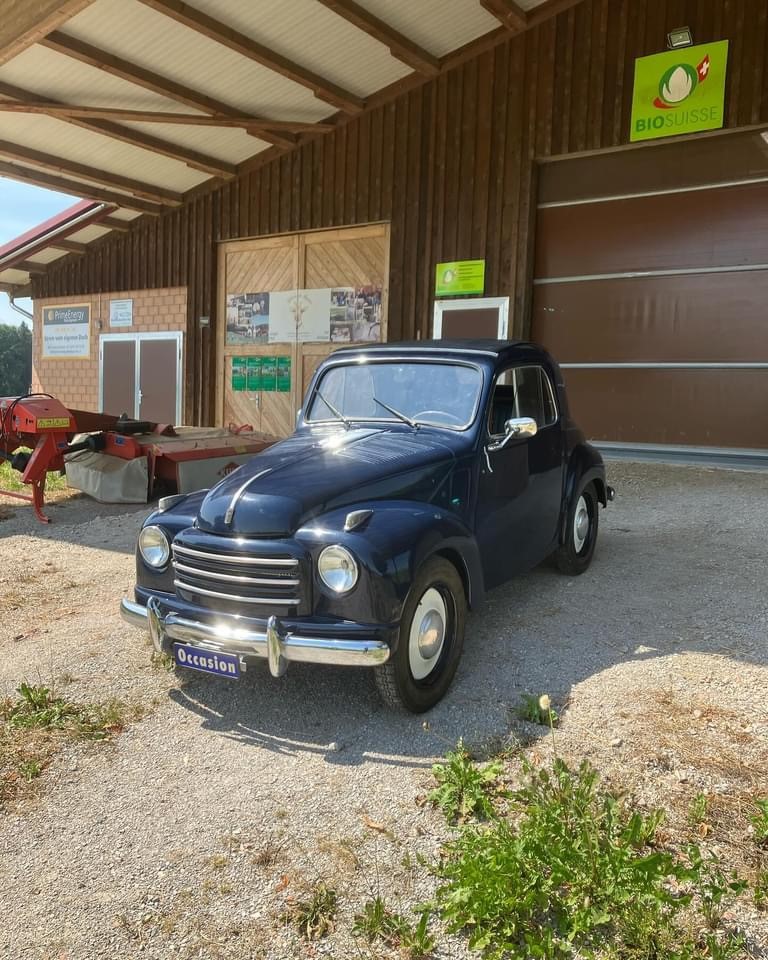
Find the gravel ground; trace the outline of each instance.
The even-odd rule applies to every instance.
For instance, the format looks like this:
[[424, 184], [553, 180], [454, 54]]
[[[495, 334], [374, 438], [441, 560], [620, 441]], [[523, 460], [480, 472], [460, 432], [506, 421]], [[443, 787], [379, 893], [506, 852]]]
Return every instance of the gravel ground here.
[[[33, 522], [24, 506], [0, 523], [0, 695], [10, 694], [22, 679], [55, 684], [68, 697], [92, 701], [114, 696], [144, 705], [149, 713], [108, 745], [68, 747], [39, 780], [39, 796], [0, 816], [0, 956], [54, 960], [102, 958], [201, 958], [380, 957], [350, 938], [351, 917], [379, 890], [406, 911], [429, 894], [432, 882], [417, 857], [433, 858], [447, 834], [439, 815], [419, 802], [430, 785], [430, 766], [461, 736], [477, 751], [522, 734], [534, 738], [526, 753], [536, 761], [550, 750], [546, 731], [511, 718], [524, 693], [549, 692], [562, 715], [557, 748], [568, 758], [587, 756], [608, 778], [634, 792], [640, 804], [670, 806], [670, 828], [685, 829], [682, 813], [698, 791], [713, 795], [713, 844], [748, 871], [755, 868], [745, 819], [749, 795], [768, 794], [768, 663], [765, 603], [766, 474], [616, 462], [608, 467], [618, 498], [602, 516], [598, 551], [589, 573], [570, 581], [545, 566], [491, 594], [484, 609], [469, 619], [464, 658], [451, 693], [430, 715], [427, 731], [419, 718], [389, 713], [377, 702], [370, 677], [363, 673], [294, 665], [281, 681], [255, 669], [238, 685], [206, 678], [181, 678], [152, 663], [146, 639], [120, 622], [116, 605], [132, 586], [133, 543], [145, 509], [103, 507], [78, 498], [53, 505], [48, 529]], [[320, 877], [339, 890], [336, 932], [317, 944], [305, 945], [279, 915]], [[766, 920], [742, 905], [731, 918], [746, 929], [755, 951], [768, 949]], [[438, 957], [464, 960], [464, 946], [439, 933]]]

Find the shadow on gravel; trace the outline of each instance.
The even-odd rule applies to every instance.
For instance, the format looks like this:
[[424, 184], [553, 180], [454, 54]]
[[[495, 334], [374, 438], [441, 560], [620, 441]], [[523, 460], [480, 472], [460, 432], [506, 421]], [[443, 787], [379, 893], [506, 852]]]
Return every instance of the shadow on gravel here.
[[0, 500], [0, 539], [15, 536], [30, 536], [43, 543], [47, 541], [89, 546], [126, 554], [133, 554], [135, 547], [135, 537], [142, 520], [153, 509], [152, 505], [132, 504], [102, 504], [82, 494], [76, 494], [46, 504], [43, 511], [52, 522], [45, 524], [37, 520], [30, 505], [10, 500]]
[[464, 655], [454, 685], [445, 700], [424, 717], [393, 713], [379, 703], [369, 672], [293, 665], [282, 680], [271, 679], [265, 664], [250, 672], [241, 684], [193, 676], [170, 695], [179, 706], [197, 715], [203, 727], [212, 733], [283, 755], [318, 754], [334, 765], [355, 765], [375, 757], [377, 762], [426, 766], [461, 738], [476, 749], [510, 731], [514, 710], [525, 694], [549, 693], [558, 704], [565, 704], [579, 682], [623, 663], [692, 652], [717, 655], [750, 664], [768, 665], [764, 604], [765, 532], [768, 527], [768, 496], [763, 475], [652, 465], [614, 464], [610, 476], [619, 489], [618, 501], [602, 514], [598, 550], [589, 572], [570, 580], [545, 565], [490, 594], [483, 609], [469, 618]]

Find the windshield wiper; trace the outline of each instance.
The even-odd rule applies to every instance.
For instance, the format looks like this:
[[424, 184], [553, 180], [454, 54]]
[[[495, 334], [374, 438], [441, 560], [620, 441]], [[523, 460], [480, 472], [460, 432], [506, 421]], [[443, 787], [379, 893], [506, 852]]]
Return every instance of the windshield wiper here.
[[316, 390], [317, 395], [326, 406], [340, 421], [344, 423], [346, 429], [350, 429], [351, 425], [351, 421], [346, 417], [335, 407], [329, 402], [319, 389]]
[[391, 413], [403, 422], [407, 424], [414, 429], [418, 429], [419, 423], [411, 418], [407, 417], [406, 415], [373, 396], [373, 401]]

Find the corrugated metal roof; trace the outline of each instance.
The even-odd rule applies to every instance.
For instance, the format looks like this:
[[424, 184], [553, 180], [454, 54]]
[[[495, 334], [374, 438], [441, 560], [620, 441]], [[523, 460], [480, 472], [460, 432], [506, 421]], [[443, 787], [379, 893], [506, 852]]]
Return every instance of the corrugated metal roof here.
[[102, 204], [88, 200], [81, 200], [55, 215], [47, 219], [40, 224], [26, 231], [12, 240], [0, 246], [0, 260], [22, 247], [33, 243], [49, 233], [59, 231], [67, 225], [100, 211]]
[[[61, 33], [129, 63], [129, 71], [147, 71], [156, 76], [142, 83], [119, 77], [37, 43], [0, 66], [0, 82], [24, 90], [30, 97], [74, 105], [198, 115], [214, 100], [225, 111], [284, 121], [316, 123], [336, 113], [338, 99], [281, 74], [148, 6], [151, 0], [96, 0], [60, 28]], [[271, 147], [269, 135], [255, 136], [240, 128], [111, 119], [126, 129], [126, 135], [165, 141], [172, 149], [202, 155], [203, 170], [179, 157], [172, 158], [141, 146], [50, 116], [0, 112], [0, 139], [62, 160], [46, 172], [87, 184], [87, 179], [64, 170], [69, 162], [182, 194], [202, 184], [210, 175], [211, 163], [223, 162], [231, 168]], [[412, 73], [411, 68], [395, 56], [386, 45], [315, 0], [193, 0], [184, 10], [200, 13], [241, 34], [328, 83], [362, 100]], [[498, 31], [499, 22], [475, 0], [356, 0], [359, 5], [438, 59], [487, 33]], [[107, 232], [104, 227], [88, 227], [71, 237], [87, 244]], [[141, 214], [121, 207], [111, 215], [129, 221]], [[524, 10], [536, 8], [546, 0], [517, 0]], [[28, 281], [23, 273], [10, 282], [5, 270], [0, 276], [2, 283]], [[6, 158], [38, 171], [43, 164]], [[119, 196], [120, 191], [113, 180], [102, 185]], [[186, 88], [186, 92], [166, 88], [169, 84]]]
[[236, 29], [321, 76], [364, 98], [411, 72], [409, 68], [393, 58], [386, 47], [313, 0], [260, 0], [256, 3], [233, 4], [230, 0], [196, 0], [195, 6], [215, 18], [226, 22]]
[[205, 126], [191, 127], [158, 123], [136, 123], [130, 122], [123, 125], [141, 132], [182, 145], [216, 158], [238, 163], [270, 147], [271, 145], [238, 129]]
[[[20, 114], [0, 114], [0, 139], [87, 166], [181, 192], [191, 189], [208, 178], [206, 174], [183, 165], [173, 160], [78, 127], [47, 116]], [[225, 151], [221, 153], [222, 159], [229, 156]], [[5, 159], [1, 150], [0, 159]]]
[[443, 56], [484, 34], [499, 28], [500, 22], [484, 9], [479, 2], [469, 3], [463, 0], [385, 0], [356, 0], [359, 6], [363, 7], [435, 56]]
[[[80, 105], [195, 113], [199, 112], [151, 91], [41, 46], [33, 46], [0, 67], [0, 82], [9, 83], [44, 97], [48, 96], [62, 102]], [[93, 9], [100, 8], [100, 2], [96, 2]]]

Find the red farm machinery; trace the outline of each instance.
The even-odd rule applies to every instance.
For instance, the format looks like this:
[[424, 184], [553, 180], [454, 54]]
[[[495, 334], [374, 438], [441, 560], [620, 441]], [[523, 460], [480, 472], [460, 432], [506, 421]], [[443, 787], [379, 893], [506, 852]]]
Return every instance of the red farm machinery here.
[[[8, 461], [13, 469], [21, 473], [21, 481], [32, 489], [29, 494], [0, 489], [0, 494], [31, 503], [38, 520], [50, 522], [43, 512], [47, 473], [67, 471], [69, 484], [108, 502], [146, 502], [158, 493], [184, 493], [209, 486], [276, 440], [253, 432], [250, 427], [222, 429], [177, 427], [67, 408], [58, 399], [46, 394], [31, 394], [13, 398], [0, 398], [0, 460]], [[114, 477], [127, 477], [130, 470], [130, 480], [115, 484]], [[101, 483], [103, 477], [112, 477], [111, 486]], [[79, 479], [70, 478], [70, 469]]]

